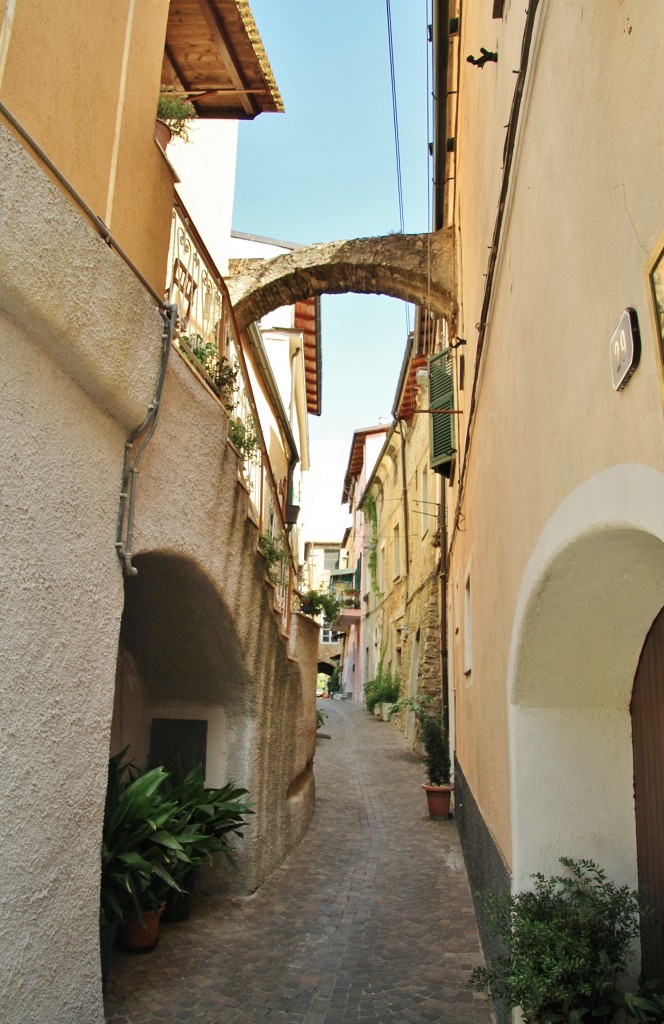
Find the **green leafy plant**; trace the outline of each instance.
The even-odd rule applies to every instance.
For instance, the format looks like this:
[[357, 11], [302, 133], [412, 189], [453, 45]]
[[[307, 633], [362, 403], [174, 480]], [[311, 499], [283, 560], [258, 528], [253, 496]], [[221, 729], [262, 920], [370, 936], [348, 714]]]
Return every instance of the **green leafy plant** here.
[[341, 691], [341, 684], [339, 667], [337, 664], [328, 680], [327, 688], [329, 697], [332, 697]]
[[229, 430], [229, 437], [232, 442], [242, 457], [246, 460], [251, 461], [255, 460], [260, 450], [260, 441], [258, 435], [252, 422], [247, 424], [236, 418], [230, 419]]
[[371, 527], [371, 539], [369, 543], [369, 551], [367, 563], [369, 569], [372, 591], [379, 601], [383, 596], [379, 586], [377, 575], [377, 553], [378, 531], [378, 519], [376, 503], [372, 495], [366, 494], [362, 500], [361, 507]]
[[614, 1001], [620, 1013], [628, 1019], [635, 1020], [641, 1024], [653, 1024], [664, 1021], [664, 995], [659, 989], [660, 981], [652, 981], [643, 985], [637, 994], [619, 991], [614, 994]]
[[267, 563], [266, 567], [268, 579], [273, 583], [277, 584], [281, 581], [285, 566], [289, 557], [288, 550], [278, 539], [274, 538], [268, 533], [264, 533], [259, 537], [258, 544], [258, 548]]
[[238, 383], [239, 367], [230, 363], [230, 361], [223, 355], [217, 362], [214, 377], [214, 382], [225, 407], [228, 412], [232, 412], [235, 404], [235, 397], [238, 391]]
[[527, 1024], [543, 1022], [565, 1022], [575, 1024], [587, 1018], [611, 1019], [616, 1009], [615, 996], [618, 981], [626, 968], [630, 944], [639, 932], [638, 914], [644, 910], [638, 893], [612, 883], [594, 862], [563, 857], [560, 861], [568, 874], [546, 878], [541, 873], [533, 874], [534, 890], [511, 895], [507, 892], [477, 895], [489, 929], [501, 942], [505, 951], [491, 959], [487, 967], [474, 969], [470, 978], [470, 986], [477, 990], [487, 990], [493, 999], [510, 1008], [520, 1007]]
[[245, 817], [254, 813], [252, 805], [244, 799], [248, 794], [247, 789], [237, 788], [232, 781], [219, 789], [205, 787], [202, 765], [197, 765], [181, 781], [170, 788], [169, 799], [176, 802], [177, 810], [171, 828], [174, 834], [185, 848], [188, 856], [188, 862], [179, 862], [174, 866], [173, 875], [181, 885], [193, 868], [211, 859], [212, 853], [221, 852], [233, 863], [233, 850], [224, 837], [235, 834], [242, 839]]
[[341, 604], [334, 594], [320, 590], [310, 590], [300, 595], [300, 609], [303, 613], [315, 616], [322, 614], [328, 623], [332, 622], [337, 618], [341, 608]]
[[429, 694], [420, 694], [410, 697], [402, 698], [396, 701], [392, 710], [392, 715], [408, 709], [413, 712], [419, 727], [419, 734], [424, 748], [425, 762], [428, 781], [434, 786], [449, 785], [451, 776], [451, 761], [448, 739], [445, 732], [442, 714], [436, 701]]
[[181, 138], [185, 142], [189, 141], [190, 122], [197, 117], [196, 111], [186, 95], [179, 92], [172, 87], [161, 85], [157, 108], [156, 117], [166, 123], [169, 127], [173, 136]]
[[377, 704], [393, 704], [398, 701], [400, 690], [400, 683], [398, 675], [392, 676], [391, 669], [383, 671], [383, 652], [378, 665], [376, 677], [365, 684], [364, 690], [366, 707], [369, 711], [373, 711]]
[[127, 752], [127, 748], [110, 759], [101, 853], [101, 916], [108, 921], [122, 920], [127, 912], [134, 911], [142, 919], [142, 911], [157, 908], [163, 900], [164, 891], [169, 889], [182, 890], [173, 873], [180, 863], [190, 863], [181, 838], [176, 838], [171, 827], [176, 819], [178, 808], [177, 801], [164, 797], [163, 786], [168, 774], [161, 768], [155, 768], [135, 778], [130, 763], [123, 760]]
[[328, 717], [328, 715], [322, 708], [316, 708], [316, 728], [317, 730], [321, 728]]

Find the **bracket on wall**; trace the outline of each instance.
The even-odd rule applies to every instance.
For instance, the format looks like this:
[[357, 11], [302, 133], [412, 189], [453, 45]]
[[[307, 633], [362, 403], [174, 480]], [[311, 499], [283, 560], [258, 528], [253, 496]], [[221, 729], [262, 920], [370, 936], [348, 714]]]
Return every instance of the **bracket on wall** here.
[[483, 68], [486, 63], [493, 62], [497, 63], [498, 59], [498, 53], [495, 51], [488, 51], [485, 47], [480, 47], [481, 57], [475, 57], [469, 54], [467, 57], [467, 62], [472, 64], [477, 67]]

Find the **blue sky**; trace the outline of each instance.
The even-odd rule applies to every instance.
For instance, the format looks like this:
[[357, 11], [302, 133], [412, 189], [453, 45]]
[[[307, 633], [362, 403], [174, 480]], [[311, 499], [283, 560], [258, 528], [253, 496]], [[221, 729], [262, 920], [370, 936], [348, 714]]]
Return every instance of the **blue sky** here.
[[[399, 218], [386, 9], [386, 0], [251, 0], [251, 7], [286, 108], [285, 114], [266, 114], [240, 125], [233, 229], [300, 243], [398, 232]], [[314, 505], [303, 509], [302, 518], [314, 533], [339, 535], [345, 520], [339, 501], [353, 430], [389, 417], [407, 333], [405, 303], [385, 297], [344, 295], [322, 298], [323, 376], [323, 415], [310, 420]], [[427, 59], [428, 0], [391, 0], [391, 4], [406, 233], [427, 229]]]

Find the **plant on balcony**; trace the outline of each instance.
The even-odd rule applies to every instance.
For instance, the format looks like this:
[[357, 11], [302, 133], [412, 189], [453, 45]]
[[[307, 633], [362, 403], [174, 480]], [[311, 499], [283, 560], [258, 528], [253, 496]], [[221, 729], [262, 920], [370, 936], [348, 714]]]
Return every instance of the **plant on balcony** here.
[[229, 438], [245, 461], [254, 461], [257, 457], [260, 450], [260, 440], [252, 422], [246, 423], [238, 418], [232, 418], [229, 424]]
[[214, 375], [214, 382], [219, 391], [220, 397], [227, 411], [232, 413], [235, 403], [235, 397], [239, 389], [238, 384], [239, 367], [233, 365], [225, 356], [221, 356], [217, 363]]
[[300, 595], [300, 610], [305, 614], [313, 616], [323, 615], [325, 619], [328, 623], [332, 623], [338, 616], [341, 608], [341, 604], [334, 594], [325, 591], [317, 590], [309, 590]]
[[197, 117], [196, 110], [189, 100], [186, 94], [180, 93], [171, 86], [161, 85], [157, 108], [156, 117], [167, 125], [172, 135], [188, 143], [191, 121]]
[[645, 911], [638, 893], [608, 881], [605, 872], [590, 860], [574, 860], [563, 856], [560, 861], [568, 874], [546, 878], [541, 873], [533, 874], [534, 890], [513, 895], [507, 892], [477, 894], [489, 930], [501, 941], [503, 951], [491, 959], [486, 967], [476, 968], [470, 976], [470, 986], [477, 990], [487, 990], [492, 998], [510, 1009], [520, 1007], [526, 1024], [560, 1021], [578, 1024], [583, 1020], [612, 1020], [619, 1005], [638, 1020], [657, 1020], [663, 1006], [656, 1000], [618, 994], [617, 984], [626, 969], [631, 942], [639, 933], [639, 914]]
[[258, 548], [266, 562], [267, 577], [273, 584], [278, 585], [282, 580], [284, 571], [289, 555], [288, 549], [277, 539], [273, 537], [268, 533], [264, 533], [259, 537]]

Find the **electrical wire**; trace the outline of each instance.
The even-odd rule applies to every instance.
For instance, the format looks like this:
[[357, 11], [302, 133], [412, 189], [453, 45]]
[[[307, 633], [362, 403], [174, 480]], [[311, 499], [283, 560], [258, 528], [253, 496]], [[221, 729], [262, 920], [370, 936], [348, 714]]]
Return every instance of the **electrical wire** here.
[[[405, 232], [405, 226], [402, 171], [401, 164], [399, 129], [395, 66], [391, 7], [390, 0], [386, 0], [386, 9], [390, 73], [393, 115], [393, 122], [395, 153], [398, 200], [400, 232], [403, 236]], [[404, 303], [407, 333], [410, 334], [410, 313], [408, 303]]]

